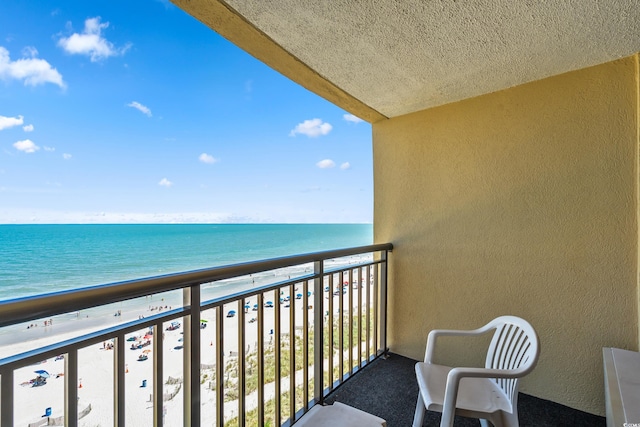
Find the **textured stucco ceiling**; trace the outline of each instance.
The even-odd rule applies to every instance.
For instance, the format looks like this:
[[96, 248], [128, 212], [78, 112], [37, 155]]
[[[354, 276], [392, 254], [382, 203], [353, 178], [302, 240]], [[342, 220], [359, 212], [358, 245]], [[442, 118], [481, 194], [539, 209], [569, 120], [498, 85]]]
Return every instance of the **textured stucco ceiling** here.
[[[558, 0], [554, 1], [502, 0], [449, 1], [413, 0], [396, 1], [350, 0], [309, 2], [298, 0], [228, 0], [224, 2], [213, 0], [172, 0], [177, 4], [225, 36], [225, 23], [206, 15], [207, 3], [221, 4], [238, 15], [243, 24], [255, 27], [259, 33], [340, 90], [384, 117], [392, 117], [492, 92], [527, 82], [624, 57], [640, 51], [640, 9], [638, 1], [624, 0]], [[305, 77], [285, 67], [281, 70], [291, 78], [305, 85]], [[252, 53], [278, 70], [278, 64], [255, 48]], [[232, 39], [243, 48], [247, 46]]]

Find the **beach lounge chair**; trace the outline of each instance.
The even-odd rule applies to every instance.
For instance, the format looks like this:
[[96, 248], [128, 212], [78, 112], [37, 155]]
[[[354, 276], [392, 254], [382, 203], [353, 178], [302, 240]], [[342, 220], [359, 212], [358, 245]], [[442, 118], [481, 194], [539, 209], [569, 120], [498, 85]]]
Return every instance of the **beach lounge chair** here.
[[[500, 316], [479, 329], [469, 331], [451, 330], [432, 330], [428, 336], [424, 362], [418, 362], [415, 367], [419, 389], [413, 427], [421, 427], [426, 409], [442, 412], [441, 427], [452, 427], [455, 414], [480, 419], [483, 426], [488, 426], [486, 419], [496, 426], [518, 426], [517, 400], [519, 379], [533, 370], [537, 362], [539, 351], [538, 337], [531, 325], [523, 319], [513, 316]], [[483, 334], [490, 331], [495, 331], [486, 355], [485, 368], [450, 367], [433, 363], [436, 340], [438, 336], [474, 336]]]

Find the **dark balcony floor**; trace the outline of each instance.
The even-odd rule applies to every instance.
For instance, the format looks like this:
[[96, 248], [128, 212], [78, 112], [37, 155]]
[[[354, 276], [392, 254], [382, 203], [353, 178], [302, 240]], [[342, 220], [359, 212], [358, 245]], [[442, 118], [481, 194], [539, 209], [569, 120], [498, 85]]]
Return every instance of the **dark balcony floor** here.
[[[414, 368], [416, 361], [392, 353], [388, 359], [377, 359], [342, 385], [339, 389], [328, 396], [326, 402], [330, 404], [336, 401], [355, 407], [385, 419], [389, 427], [406, 427], [412, 424], [418, 392]], [[521, 427], [568, 426], [606, 426], [605, 418], [583, 412], [555, 403], [520, 393], [518, 405], [520, 423]], [[439, 426], [440, 414], [428, 411], [424, 426]], [[479, 426], [479, 421], [456, 416], [455, 426]]]

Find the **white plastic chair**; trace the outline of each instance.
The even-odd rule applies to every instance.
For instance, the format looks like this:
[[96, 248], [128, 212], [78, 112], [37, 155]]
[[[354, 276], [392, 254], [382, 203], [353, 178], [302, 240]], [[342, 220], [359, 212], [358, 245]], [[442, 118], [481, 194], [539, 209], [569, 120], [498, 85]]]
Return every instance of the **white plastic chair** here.
[[[536, 332], [528, 322], [516, 316], [500, 316], [479, 329], [469, 331], [451, 330], [432, 330], [428, 336], [424, 362], [418, 362], [415, 368], [420, 391], [413, 423], [413, 427], [421, 427], [426, 409], [443, 413], [440, 427], [452, 427], [455, 414], [467, 417], [479, 418], [482, 426], [488, 427], [487, 419], [495, 426], [518, 426], [517, 400], [519, 379], [533, 370], [537, 362], [539, 351], [539, 344]], [[491, 330], [495, 331], [486, 355], [485, 368], [450, 367], [433, 363], [436, 338], [440, 336], [472, 336], [482, 334]]]

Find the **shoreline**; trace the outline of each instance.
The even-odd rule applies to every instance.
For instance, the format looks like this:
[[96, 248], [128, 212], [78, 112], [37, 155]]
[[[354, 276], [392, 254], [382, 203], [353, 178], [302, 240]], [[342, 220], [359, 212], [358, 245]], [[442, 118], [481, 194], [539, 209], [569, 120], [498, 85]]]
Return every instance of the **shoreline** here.
[[[27, 342], [34, 342], [33, 348], [39, 348], [48, 339], [60, 340], [54, 337], [60, 334], [72, 333], [81, 334], [95, 331], [138, 319], [141, 316], [148, 316], [156, 313], [148, 309], [152, 307], [175, 308], [183, 305], [181, 290], [177, 290], [86, 309], [75, 312], [62, 314], [47, 318], [0, 328], [0, 359], [17, 353], [13, 351], [7, 351], [5, 347]], [[311, 272], [309, 265], [299, 265], [292, 267], [264, 272], [249, 276], [245, 276], [223, 280], [212, 285], [204, 285], [202, 291], [202, 301], [249, 290], [253, 288], [282, 281]], [[353, 263], [354, 259], [346, 258], [339, 262], [326, 261], [328, 266], [334, 268], [345, 267]], [[277, 298], [273, 298], [273, 303], [277, 302]], [[44, 322], [51, 322], [47, 327]], [[121, 312], [120, 316], [113, 315]], [[357, 258], [356, 262], [363, 261]]]

